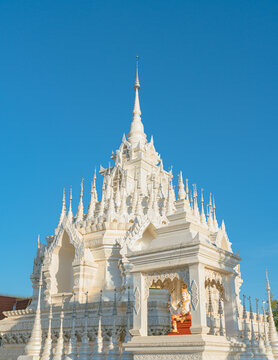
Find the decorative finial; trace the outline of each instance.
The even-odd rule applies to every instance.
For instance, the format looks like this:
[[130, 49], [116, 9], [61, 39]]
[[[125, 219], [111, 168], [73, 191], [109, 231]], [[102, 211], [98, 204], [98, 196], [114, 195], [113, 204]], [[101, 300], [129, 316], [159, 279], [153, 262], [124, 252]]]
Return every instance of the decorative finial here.
[[72, 205], [72, 185], [70, 188], [70, 202], [68, 216], [69, 221], [73, 222], [71, 221], [73, 221]]
[[183, 179], [182, 175], [182, 171], [180, 171], [178, 178], [178, 200], [183, 200], [184, 198], [185, 200], [186, 194], [184, 187]]
[[76, 221], [79, 222], [83, 220], [84, 214], [83, 197], [83, 183], [84, 179], [82, 178], [81, 184], [80, 195], [80, 199], [77, 212], [76, 217]]
[[146, 135], [144, 132], [144, 128], [143, 124], [141, 120], [141, 112], [139, 98], [139, 91], [140, 87], [138, 71], [138, 61], [139, 57], [137, 57], [136, 64], [136, 76], [134, 85], [135, 95], [135, 99], [133, 111], [133, 117], [131, 125], [129, 134], [128, 134], [127, 138], [130, 143], [135, 146], [139, 143], [143, 145], [146, 143]]
[[137, 89], [139, 90], [140, 88], [139, 78], [138, 71], [139, 60], [139, 56], [136, 56], [136, 77], [134, 85], [134, 90]]
[[64, 218], [65, 218], [66, 214], [66, 204], [65, 191], [65, 187], [63, 190], [62, 208], [59, 221], [57, 228], [57, 230], [62, 223]]

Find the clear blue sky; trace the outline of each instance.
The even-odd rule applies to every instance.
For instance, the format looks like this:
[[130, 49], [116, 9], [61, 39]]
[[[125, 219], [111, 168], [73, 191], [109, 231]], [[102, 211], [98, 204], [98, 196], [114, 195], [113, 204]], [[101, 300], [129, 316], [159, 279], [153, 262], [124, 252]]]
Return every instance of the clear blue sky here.
[[76, 211], [81, 177], [85, 179], [85, 207], [88, 203], [90, 179], [95, 166], [107, 165], [111, 154], [120, 144], [123, 133], [129, 131], [134, 97], [133, 88], [136, 55], [140, 55], [141, 108], [146, 134], [154, 136], [155, 147], [162, 156], [166, 168], [173, 164], [175, 176], [181, 169], [190, 182], [204, 188], [206, 197], [210, 191], [215, 193], [218, 221], [225, 219], [227, 231], [235, 252], [239, 250], [242, 259], [243, 292], [249, 295], [263, 297], [265, 293], [265, 267], [269, 269], [273, 292], [278, 298], [278, 212], [277, 122], [278, 68], [278, 1], [130, 1], [10, 1], [0, 1], [0, 38], [1, 50], [0, 63], [1, 173], [0, 182], [1, 196], [0, 239], [1, 243], [0, 292], [24, 295], [31, 295], [30, 278], [39, 232], [42, 238], [52, 234], [58, 220], [61, 207], [62, 188], [73, 186], [74, 206]]

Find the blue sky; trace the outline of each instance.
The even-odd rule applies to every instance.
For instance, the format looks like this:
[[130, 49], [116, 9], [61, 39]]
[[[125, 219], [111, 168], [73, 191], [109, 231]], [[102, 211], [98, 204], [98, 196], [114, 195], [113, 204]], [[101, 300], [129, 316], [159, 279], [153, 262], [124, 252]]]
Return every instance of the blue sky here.
[[62, 188], [73, 186], [74, 206], [76, 211], [81, 177], [85, 179], [85, 207], [88, 203], [90, 179], [95, 166], [107, 165], [111, 154], [120, 144], [123, 133], [129, 130], [134, 98], [133, 87], [136, 55], [140, 56], [141, 107], [146, 133], [153, 136], [156, 149], [162, 156], [166, 169], [172, 165], [175, 176], [181, 170], [191, 183], [203, 188], [207, 199], [209, 192], [215, 193], [218, 221], [225, 218], [226, 228], [235, 252], [239, 250], [242, 259], [243, 293], [262, 298], [265, 294], [265, 268], [268, 268], [273, 292], [278, 298], [278, 234], [277, 223], [278, 191], [277, 141], [278, 49], [278, 1], [131, 1], [10, 1], [0, 1], [0, 39], [1, 49], [0, 64], [1, 174], [0, 181], [1, 197], [0, 206], [1, 276], [0, 293], [30, 295], [32, 289], [30, 280], [38, 233], [42, 238], [52, 234], [60, 216]]

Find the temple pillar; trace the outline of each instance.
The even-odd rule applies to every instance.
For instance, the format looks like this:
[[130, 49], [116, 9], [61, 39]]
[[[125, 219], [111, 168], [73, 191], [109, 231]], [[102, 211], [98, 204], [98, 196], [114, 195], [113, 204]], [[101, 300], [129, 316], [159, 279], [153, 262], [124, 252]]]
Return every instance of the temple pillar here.
[[191, 311], [191, 318], [192, 324], [190, 329], [192, 334], [207, 334], [210, 328], [207, 326], [206, 311], [206, 304], [205, 281], [205, 272], [204, 265], [200, 263], [196, 263], [189, 266], [189, 272], [191, 291], [191, 302], [192, 306]]
[[141, 273], [134, 273], [133, 284], [134, 288], [134, 297], [133, 320], [133, 327], [130, 331], [131, 336], [148, 336], [148, 326], [147, 322], [148, 316], [148, 308], [147, 304], [148, 296], [148, 289], [145, 285], [145, 276]]
[[236, 296], [235, 279], [236, 275], [230, 275], [226, 277], [225, 281], [227, 285], [225, 288], [224, 310], [225, 320], [226, 335], [229, 336], [235, 336], [237, 335], [239, 330], [238, 321], [237, 311]]

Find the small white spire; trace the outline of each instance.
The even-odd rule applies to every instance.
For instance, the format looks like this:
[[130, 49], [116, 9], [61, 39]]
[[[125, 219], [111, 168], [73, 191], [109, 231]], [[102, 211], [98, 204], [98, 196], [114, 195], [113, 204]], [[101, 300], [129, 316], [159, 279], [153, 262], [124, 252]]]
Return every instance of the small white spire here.
[[268, 299], [269, 317], [268, 315], [269, 321], [269, 339], [273, 354], [275, 359], [278, 359], [278, 337], [277, 332], [274, 321], [272, 309], [271, 300], [271, 291], [268, 276], [267, 269], [266, 271], [266, 275], [267, 285], [266, 289], [268, 294]]
[[193, 212], [193, 201], [192, 192], [190, 189], [190, 205]]
[[98, 215], [97, 214], [98, 218], [98, 221], [101, 221], [104, 216], [105, 206], [105, 181], [103, 180], [102, 192], [102, 196], [101, 200], [99, 204]]
[[189, 192], [188, 179], [186, 179], [186, 201], [188, 206], [190, 206]]
[[78, 222], [82, 221], [84, 217], [84, 213], [83, 198], [83, 183], [84, 179], [82, 177], [80, 192], [80, 199], [77, 211], [76, 218], [76, 222]]
[[244, 324], [243, 325], [243, 339], [246, 344], [249, 343], [248, 331], [247, 318], [246, 308], [245, 301], [246, 297], [247, 296], [243, 295], [243, 316], [242, 316]]
[[216, 212], [215, 199], [213, 195], [213, 223], [216, 231], [218, 228], [218, 224], [216, 216]]
[[254, 329], [254, 315], [252, 309], [251, 298], [250, 296], [248, 297], [249, 303], [249, 314], [251, 329], [251, 339], [250, 339], [252, 350], [253, 353], [255, 358], [256, 358], [258, 354], [257, 351], [258, 344], [257, 341]]
[[265, 342], [266, 354], [267, 354], [269, 359], [274, 360], [272, 350], [269, 340], [267, 325], [267, 321], [266, 317], [265, 308], [264, 303], [265, 305], [265, 301], [263, 299], [262, 305], [263, 313], [264, 331], [264, 338]]
[[63, 190], [62, 208], [60, 216], [59, 221], [57, 228], [60, 226], [63, 220], [66, 216], [66, 204], [65, 191], [65, 187]]
[[172, 215], [175, 210], [175, 205], [174, 203], [175, 199], [173, 199], [173, 194], [172, 190], [173, 188], [172, 184], [172, 180], [169, 179], [168, 188], [168, 195], [166, 205], [166, 215]]
[[178, 179], [178, 200], [184, 200], [186, 198], [186, 194], [184, 184], [183, 182], [182, 171], [180, 171]]
[[198, 194], [197, 193], [197, 188], [196, 184], [193, 184], [193, 201], [194, 199], [193, 207], [194, 215], [199, 219], [200, 217], [198, 205], [197, 198]]
[[63, 330], [64, 312], [64, 293], [62, 296], [62, 302], [60, 316], [60, 328], [55, 351], [55, 356], [54, 354], [53, 360], [63, 360], [64, 354], [64, 335]]
[[52, 337], [51, 333], [52, 325], [52, 317], [53, 319], [52, 312], [52, 301], [50, 297], [49, 315], [48, 320], [49, 320], [48, 327], [48, 331], [47, 336], [45, 340], [44, 347], [41, 360], [51, 360], [52, 356]]
[[96, 208], [96, 204], [98, 201], [96, 186], [96, 167], [95, 170], [93, 178], [91, 185], [91, 189], [90, 194], [91, 192], [91, 197], [88, 210], [87, 216], [87, 220], [91, 220], [94, 219], [94, 213]]
[[70, 202], [68, 214], [68, 219], [71, 223], [73, 222], [73, 218], [72, 205], [72, 185], [70, 188]]
[[42, 280], [42, 272], [41, 270], [40, 274], [38, 294], [37, 306], [36, 311], [33, 328], [32, 329], [31, 336], [26, 346], [25, 351], [25, 355], [30, 356], [39, 357], [41, 350], [42, 337], [41, 320], [41, 311], [40, 311]]
[[204, 200], [203, 193], [203, 189], [201, 189], [201, 214], [200, 219], [201, 223], [206, 225], [206, 218], [204, 208]]
[[74, 291], [73, 296], [73, 302], [72, 319], [71, 330], [71, 334], [69, 342], [67, 351], [67, 355], [65, 358], [65, 360], [77, 360], [77, 344], [75, 332], [76, 316], [76, 294]]
[[[127, 290], [128, 294], [128, 297], [126, 313], [127, 322], [126, 327], [126, 331], [124, 343], [126, 343], [130, 341], [131, 339], [130, 331], [129, 331], [131, 326], [130, 322], [131, 312], [130, 293], [130, 289], [129, 286]], [[121, 360], [132, 360], [132, 354], [124, 349], [121, 356]]]
[[82, 338], [82, 341], [79, 354], [79, 360], [87, 360], [89, 359], [90, 351], [89, 341], [88, 334], [88, 292], [85, 293], [86, 299], [86, 301], [84, 315], [84, 330]]
[[209, 229], [209, 230], [213, 231], [214, 230], [214, 226], [212, 212], [213, 212], [212, 205], [212, 194], [210, 193], [209, 203], [207, 209], [207, 222]]
[[120, 355], [119, 348], [117, 333], [116, 328], [117, 306], [116, 299], [117, 292], [116, 294], [116, 287], [114, 290], [114, 299], [112, 313], [113, 319], [113, 323], [111, 340], [111, 344], [112, 346], [108, 354], [109, 354], [109, 358], [117, 359], [119, 356]]
[[98, 311], [98, 331], [95, 344], [94, 346], [93, 355], [93, 359], [99, 359], [99, 360], [103, 359], [103, 346], [102, 327], [101, 323], [102, 321], [102, 289], [100, 292], [99, 306]]
[[265, 353], [265, 349], [264, 342], [262, 336], [260, 324], [260, 319], [259, 308], [258, 304], [259, 300], [260, 299], [256, 298], [256, 315], [257, 325], [258, 343], [259, 351], [261, 354]]
[[143, 144], [147, 143], [146, 142], [146, 135], [144, 132], [144, 128], [143, 124], [141, 120], [141, 113], [139, 99], [139, 91], [140, 87], [138, 71], [138, 62], [139, 58], [137, 55], [136, 60], [136, 77], [134, 85], [135, 95], [135, 99], [133, 113], [133, 119], [131, 124], [130, 131], [127, 137], [128, 140], [131, 144], [136, 145], [140, 142]]

